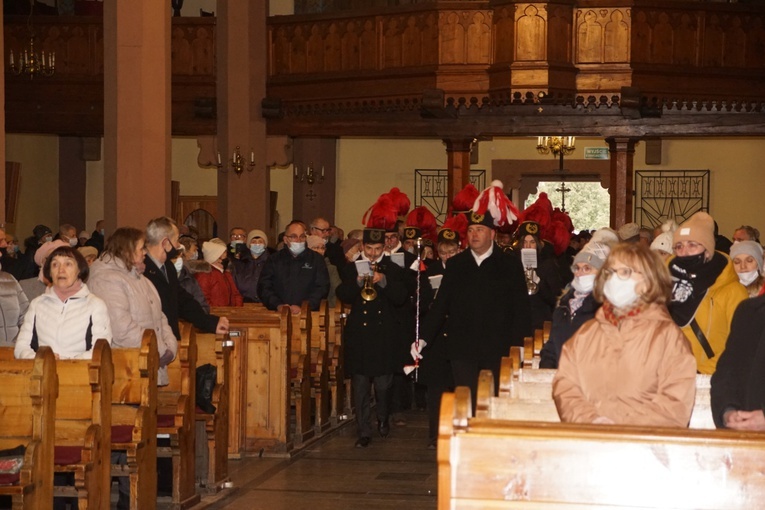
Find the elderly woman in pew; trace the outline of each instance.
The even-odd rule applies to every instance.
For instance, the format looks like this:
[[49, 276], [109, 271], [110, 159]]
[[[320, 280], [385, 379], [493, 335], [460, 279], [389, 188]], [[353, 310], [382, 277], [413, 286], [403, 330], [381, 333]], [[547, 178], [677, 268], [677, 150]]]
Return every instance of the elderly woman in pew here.
[[610, 252], [610, 246], [603, 243], [589, 242], [575, 255], [571, 269], [574, 276], [571, 286], [561, 298], [553, 313], [552, 324], [549, 340], [544, 344], [540, 354], [540, 368], [556, 369], [558, 365], [562, 347], [577, 330], [586, 322], [593, 318], [601, 305], [594, 297], [592, 293], [596, 276], [603, 265]]
[[58, 359], [89, 359], [92, 355], [92, 347], [97, 339], [105, 339], [111, 344], [112, 334], [109, 315], [105, 302], [90, 292], [87, 285], [89, 269], [84, 257], [74, 248], [62, 246], [55, 249], [47, 258], [42, 270], [44, 276], [51, 284], [42, 295], [34, 299], [30, 304], [15, 345], [15, 357], [23, 359], [33, 359], [39, 346], [50, 346]]
[[594, 319], [584, 324], [563, 347], [558, 370], [553, 381], [553, 395], [561, 420], [565, 422], [687, 427], [694, 404], [696, 364], [687, 339], [668, 313], [666, 304], [670, 297], [671, 283], [669, 272], [657, 254], [641, 244], [620, 244], [615, 246], [595, 280], [594, 297], [603, 302]]
[[109, 239], [102, 255], [91, 267], [90, 285], [93, 292], [103, 299], [107, 304], [113, 333], [113, 345], [117, 348], [133, 348], [140, 347], [144, 329], [151, 329], [156, 332], [158, 348], [160, 355], [158, 381], [159, 386], [168, 384], [168, 379], [166, 366], [174, 359], [177, 352], [177, 341], [162, 310], [160, 298], [154, 285], [143, 275], [145, 248], [145, 236], [143, 231], [129, 227], [123, 227], [116, 230]]
[[744, 301], [738, 306], [732, 320], [730, 333], [726, 347], [719, 359], [716, 370], [711, 379], [711, 404], [715, 425], [719, 428], [729, 428], [738, 430], [765, 431], [765, 416], [762, 408], [765, 403], [765, 328], [765, 295]]

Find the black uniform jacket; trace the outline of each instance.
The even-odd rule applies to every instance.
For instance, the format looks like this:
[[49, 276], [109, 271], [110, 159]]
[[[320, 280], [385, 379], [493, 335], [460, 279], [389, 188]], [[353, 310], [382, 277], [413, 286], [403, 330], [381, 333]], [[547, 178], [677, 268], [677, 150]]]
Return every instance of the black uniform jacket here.
[[446, 326], [447, 357], [451, 360], [481, 361], [498, 359], [503, 356], [508, 356], [510, 347], [514, 345], [523, 346], [523, 337], [531, 335], [530, 307], [522, 264], [515, 255], [502, 252], [495, 244], [492, 254], [478, 265], [469, 249], [449, 259], [439, 290], [421, 328], [421, 337], [429, 343], [435, 341], [444, 322], [448, 318]]
[[378, 265], [378, 272], [384, 273], [386, 278], [386, 286], [374, 285], [378, 297], [371, 301], [366, 301], [361, 298], [361, 288], [357, 282], [357, 272], [354, 264], [347, 264], [341, 270], [342, 283], [337, 288], [336, 295], [343, 303], [352, 306], [344, 330], [346, 371], [350, 374], [373, 376], [390, 374], [400, 372], [403, 368], [401, 352], [404, 347], [402, 339], [402, 326], [400, 315], [396, 309], [408, 301], [407, 287], [404, 282], [405, 275], [403, 270], [393, 263], [388, 256], [384, 256]]

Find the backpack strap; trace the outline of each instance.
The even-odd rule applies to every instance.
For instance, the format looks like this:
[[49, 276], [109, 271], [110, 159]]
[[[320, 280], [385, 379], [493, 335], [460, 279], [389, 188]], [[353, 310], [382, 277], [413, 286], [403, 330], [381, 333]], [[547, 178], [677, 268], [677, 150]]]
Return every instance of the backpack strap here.
[[701, 329], [695, 318], [694, 317], [690, 323], [690, 326], [694, 334], [697, 338], [700, 344], [706, 355], [709, 359], [713, 358], [715, 354], [705, 335]]
[[34, 352], [38, 352], [39, 344], [38, 337], [36, 329], [36, 316], [35, 316], [33, 324], [32, 338], [31, 341], [30, 346]]

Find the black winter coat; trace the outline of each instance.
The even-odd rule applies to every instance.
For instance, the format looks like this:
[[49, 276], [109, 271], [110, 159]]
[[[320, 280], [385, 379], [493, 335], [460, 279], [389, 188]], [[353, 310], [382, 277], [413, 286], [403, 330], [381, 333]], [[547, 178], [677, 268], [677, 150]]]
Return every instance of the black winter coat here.
[[601, 304], [596, 301], [591, 293], [585, 297], [580, 308], [572, 315], [570, 311], [569, 303], [574, 295], [574, 290], [570, 289], [561, 299], [553, 314], [550, 336], [540, 352], [540, 368], [546, 368], [557, 369], [563, 345], [585, 323], [594, 317]]
[[180, 286], [174, 265], [168, 259], [164, 264], [168, 279], [166, 279], [152, 259], [146, 254], [144, 261], [146, 268], [143, 275], [152, 282], [158, 293], [161, 301], [162, 309], [176, 338], [180, 341], [179, 318], [189, 322], [204, 332], [211, 333], [216, 332], [219, 316], [207, 314], [193, 296]]
[[[446, 324], [444, 324], [435, 341], [426, 346], [422, 353], [423, 358], [420, 362], [418, 381], [430, 387], [442, 389], [454, 386], [451, 368], [447, 355], [447, 338]], [[445, 270], [443, 263], [439, 260], [435, 260], [422, 275], [421, 288], [421, 315], [424, 319], [427, 314], [436, 294], [430, 283], [429, 277], [443, 274]]]
[[502, 252], [498, 246], [494, 245], [492, 254], [478, 266], [470, 249], [456, 255], [449, 260], [437, 295], [423, 324], [420, 336], [429, 343], [435, 341], [447, 317], [447, 355], [450, 360], [481, 361], [497, 361], [503, 356], [508, 356], [510, 346], [522, 346], [524, 337], [532, 335], [530, 307], [522, 264], [515, 255]]
[[281, 305], [302, 305], [303, 301], [308, 301], [312, 311], [318, 310], [322, 299], [327, 297], [329, 289], [329, 277], [324, 257], [312, 250], [306, 249], [295, 258], [286, 246], [269, 257], [260, 276], [259, 289], [259, 295], [262, 303], [270, 310], [275, 310]]
[[725, 349], [718, 361], [716, 370], [711, 379], [711, 404], [715, 425], [719, 428], [724, 428], [723, 415], [727, 409], [750, 411], [763, 409], [765, 405], [765, 295], [743, 301], [735, 311]]
[[377, 298], [371, 301], [364, 301], [361, 297], [361, 287], [357, 281], [357, 271], [354, 264], [347, 264], [341, 270], [342, 283], [338, 287], [336, 292], [338, 299], [352, 308], [344, 329], [345, 354], [346, 368], [348, 374], [375, 376], [401, 372], [403, 368], [402, 353], [405, 348], [402, 338], [402, 325], [399, 313], [395, 310], [408, 301], [407, 287], [404, 282], [404, 270], [393, 264], [388, 256], [384, 256], [378, 266], [378, 271], [386, 275], [386, 287], [376, 284]]
[[249, 252], [241, 254], [239, 259], [231, 258], [230, 261], [232, 276], [237, 288], [242, 296], [245, 303], [261, 303], [258, 293], [258, 286], [260, 277], [263, 269], [271, 254], [267, 250], [256, 259]]

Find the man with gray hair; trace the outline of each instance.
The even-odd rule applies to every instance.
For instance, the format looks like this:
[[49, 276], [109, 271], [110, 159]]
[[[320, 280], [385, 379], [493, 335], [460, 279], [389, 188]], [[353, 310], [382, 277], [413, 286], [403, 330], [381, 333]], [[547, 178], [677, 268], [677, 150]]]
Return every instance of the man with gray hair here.
[[173, 262], [180, 254], [179, 231], [175, 222], [166, 216], [150, 220], [146, 228], [146, 255], [144, 261], [146, 267], [144, 274], [154, 285], [161, 299], [162, 309], [175, 336], [180, 340], [180, 333], [178, 323], [179, 319], [186, 320], [204, 332], [223, 334], [227, 332], [229, 324], [228, 318], [207, 314], [193, 296], [180, 286], [176, 270]]
[[67, 243], [71, 247], [73, 248], [78, 246], [79, 242], [76, 229], [73, 225], [69, 224], [63, 224], [59, 226], [59, 232], [54, 239], [60, 239]]

